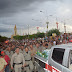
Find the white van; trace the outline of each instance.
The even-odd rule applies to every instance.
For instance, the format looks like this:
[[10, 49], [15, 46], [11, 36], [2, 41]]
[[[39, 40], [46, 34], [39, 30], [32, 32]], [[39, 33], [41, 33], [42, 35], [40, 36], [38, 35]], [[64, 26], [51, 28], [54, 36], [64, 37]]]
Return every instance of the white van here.
[[[51, 49], [48, 60], [45, 59], [44, 60], [36, 56], [35, 59], [36, 61], [35, 61], [39, 65], [39, 67], [41, 67], [41, 69], [45, 70], [43, 72], [53, 72], [54, 67], [56, 70], [55, 72], [72, 72], [72, 43], [68, 43], [68, 44], [56, 45], [56, 46], [54, 46]], [[49, 71], [46, 69], [47, 68], [49, 69], [49, 66], [52, 67], [51, 71]], [[46, 67], [47, 66], [46, 64], [48, 64], [49, 65], [48, 67]], [[41, 71], [38, 71], [41, 72]], [[59, 70], [57, 71], [57, 70]], [[39, 69], [40, 70], [40, 69]]]

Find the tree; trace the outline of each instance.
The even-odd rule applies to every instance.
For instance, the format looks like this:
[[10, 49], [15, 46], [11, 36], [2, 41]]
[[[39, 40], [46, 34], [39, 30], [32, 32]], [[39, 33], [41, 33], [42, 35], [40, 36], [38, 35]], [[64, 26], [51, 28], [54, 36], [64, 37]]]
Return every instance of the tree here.
[[3, 42], [8, 39], [8, 38], [4, 36], [0, 36], [0, 42]]
[[37, 38], [43, 38], [45, 35], [45, 33], [41, 32], [43, 33], [38, 32], [38, 33], [30, 35], [29, 34], [29, 38], [28, 37], [28, 35], [23, 36], [19, 36], [19, 35], [12, 37], [17, 40], [27, 39]]
[[57, 29], [52, 29], [48, 31], [47, 36], [52, 36], [52, 33], [56, 33], [57, 37], [58, 36], [60, 35], [60, 31]]
[[42, 33], [39, 32], [36, 34], [38, 39], [39, 37], [42, 38], [45, 36], [45, 33], [42, 32]]

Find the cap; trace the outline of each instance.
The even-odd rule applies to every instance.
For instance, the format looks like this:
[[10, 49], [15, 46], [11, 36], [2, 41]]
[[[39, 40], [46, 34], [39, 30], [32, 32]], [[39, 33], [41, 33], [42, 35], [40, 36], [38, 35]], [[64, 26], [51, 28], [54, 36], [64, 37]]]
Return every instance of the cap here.
[[1, 54], [5, 53], [3, 52], [5, 51], [1, 51]]

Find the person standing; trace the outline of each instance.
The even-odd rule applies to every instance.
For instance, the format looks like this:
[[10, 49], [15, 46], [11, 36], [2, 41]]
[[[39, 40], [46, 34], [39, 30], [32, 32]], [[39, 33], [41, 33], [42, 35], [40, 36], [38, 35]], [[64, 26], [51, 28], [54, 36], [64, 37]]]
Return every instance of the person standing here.
[[9, 49], [5, 52], [6, 54], [7, 55], [8, 55], [10, 59], [11, 59], [11, 58], [13, 54], [13, 50], [12, 52], [10, 47], [7, 48]]
[[23, 55], [24, 51], [24, 45], [22, 45], [20, 50], [20, 54], [21, 52]]
[[[23, 70], [21, 68], [25, 66], [25, 62], [23, 54], [19, 52], [19, 48], [16, 48], [15, 52], [12, 56], [11, 61], [11, 68], [13, 71], [13, 68], [15, 72], [21, 72]], [[14, 68], [13, 66], [14, 64]]]
[[45, 44], [45, 48], [48, 49], [48, 44]]
[[40, 49], [39, 46], [40, 48], [39, 43], [37, 43], [36, 46], [36, 51], [39, 51], [37, 50], [41, 51], [38, 49]]
[[43, 42], [40, 48], [40, 52], [43, 52], [46, 48], [45, 49], [45, 44]]
[[36, 51], [33, 47], [33, 45], [30, 45], [30, 49], [32, 61], [34, 64], [34, 57], [36, 53]]
[[4, 72], [4, 70], [6, 67], [7, 63], [4, 58], [1, 57], [1, 50], [0, 53], [0, 72]]
[[[10, 59], [11, 62], [11, 58], [13, 54], [13, 50], [12, 52], [10, 47], [9, 46], [6, 52], [5, 51], [6, 55], [8, 55]], [[9, 65], [9, 71], [11, 71], [11, 65]]]
[[27, 46], [26, 45], [24, 54], [25, 62], [26, 63], [24, 68], [26, 72], [32, 72], [34, 67], [33, 64], [33, 62], [31, 60], [31, 54]]
[[10, 58], [9, 59], [8, 55], [6, 55], [4, 51], [1, 52], [2, 58], [4, 58], [7, 63], [5, 70], [5, 72], [9, 72], [9, 70]]
[[48, 44], [48, 49], [51, 49], [52, 46], [50, 41]]

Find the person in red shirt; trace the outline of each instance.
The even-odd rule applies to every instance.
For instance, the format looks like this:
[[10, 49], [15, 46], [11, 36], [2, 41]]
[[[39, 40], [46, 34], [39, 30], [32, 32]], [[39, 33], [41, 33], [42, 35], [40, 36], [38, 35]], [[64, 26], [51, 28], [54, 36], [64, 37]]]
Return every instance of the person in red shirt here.
[[6, 55], [4, 51], [1, 52], [2, 58], [4, 58], [7, 63], [7, 65], [5, 69], [5, 72], [9, 72], [9, 70], [10, 58], [9, 59], [8, 55]]

